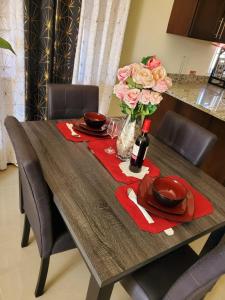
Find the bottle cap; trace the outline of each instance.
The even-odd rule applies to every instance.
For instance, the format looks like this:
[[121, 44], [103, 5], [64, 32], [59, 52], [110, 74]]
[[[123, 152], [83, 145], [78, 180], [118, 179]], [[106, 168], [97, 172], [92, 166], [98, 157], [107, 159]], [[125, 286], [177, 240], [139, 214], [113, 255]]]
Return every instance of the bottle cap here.
[[143, 123], [142, 130], [143, 133], [148, 133], [150, 130], [151, 124], [151, 120], [147, 118], [146, 118]]

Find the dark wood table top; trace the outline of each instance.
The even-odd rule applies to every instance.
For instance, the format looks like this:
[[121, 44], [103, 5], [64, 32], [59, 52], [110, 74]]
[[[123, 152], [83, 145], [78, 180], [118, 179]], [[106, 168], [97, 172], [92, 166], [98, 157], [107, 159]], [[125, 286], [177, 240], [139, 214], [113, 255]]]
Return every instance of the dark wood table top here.
[[161, 170], [161, 175], [178, 175], [184, 178], [212, 201], [214, 206], [213, 214], [176, 227], [174, 228], [175, 234], [169, 237], [165, 233], [153, 234], [139, 230], [135, 223], [119, 203], [114, 194], [115, 188], [122, 184], [115, 181], [109, 173], [93, 155], [89, 150], [86, 143], [74, 143], [65, 139], [58, 131], [54, 121], [35, 121], [22, 123], [39, 157], [45, 178], [56, 197], [55, 201], [87, 265], [98, 284], [102, 287], [114, 282], [144, 265], [162, 256], [176, 248], [188, 243], [207, 233], [211, 232], [225, 225], [225, 188], [172, 150], [154, 138], [151, 139], [148, 156]]

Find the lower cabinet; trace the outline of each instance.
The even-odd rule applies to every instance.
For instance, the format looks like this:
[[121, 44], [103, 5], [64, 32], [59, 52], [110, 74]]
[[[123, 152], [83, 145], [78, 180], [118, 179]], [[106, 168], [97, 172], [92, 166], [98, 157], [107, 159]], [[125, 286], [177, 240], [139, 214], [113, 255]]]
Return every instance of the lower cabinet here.
[[152, 127], [151, 131], [153, 135], [156, 135], [157, 130], [164, 115], [167, 111], [171, 110], [176, 112], [189, 119], [212, 132], [218, 137], [218, 139], [214, 147], [205, 160], [202, 165], [201, 168], [212, 177], [225, 186], [225, 122], [212, 116], [209, 114], [179, 100], [169, 95], [165, 94], [163, 95], [164, 100], [160, 103], [157, 111], [153, 114], [152, 119]]

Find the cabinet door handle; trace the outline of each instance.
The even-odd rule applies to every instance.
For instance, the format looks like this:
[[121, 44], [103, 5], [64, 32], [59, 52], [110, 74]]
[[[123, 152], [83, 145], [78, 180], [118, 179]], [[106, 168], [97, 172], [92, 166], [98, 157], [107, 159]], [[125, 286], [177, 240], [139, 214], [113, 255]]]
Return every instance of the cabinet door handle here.
[[223, 22], [224, 18], [222, 18], [219, 23], [219, 26], [217, 31], [215, 35], [215, 37], [216, 39], [220, 31], [221, 26]]
[[219, 37], [219, 41], [220, 40], [223, 34], [223, 32], [225, 27], [225, 23], [224, 21], [223, 26]]

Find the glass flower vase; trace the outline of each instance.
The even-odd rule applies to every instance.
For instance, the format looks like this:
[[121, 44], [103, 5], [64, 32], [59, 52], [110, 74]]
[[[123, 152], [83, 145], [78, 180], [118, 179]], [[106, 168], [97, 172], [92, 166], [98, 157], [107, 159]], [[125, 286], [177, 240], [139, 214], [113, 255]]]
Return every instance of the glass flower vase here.
[[122, 130], [120, 134], [117, 139], [116, 145], [117, 151], [117, 156], [123, 161], [129, 160], [131, 156], [134, 143], [135, 143], [137, 137], [140, 133], [141, 123], [141, 118], [132, 119], [130, 114], [128, 115], [125, 122]]

